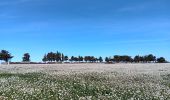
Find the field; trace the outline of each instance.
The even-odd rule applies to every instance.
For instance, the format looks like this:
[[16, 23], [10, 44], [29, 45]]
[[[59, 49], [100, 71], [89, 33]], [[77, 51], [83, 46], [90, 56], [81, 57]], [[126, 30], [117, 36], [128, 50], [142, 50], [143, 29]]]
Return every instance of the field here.
[[58, 64], [50, 65], [0, 65], [0, 100], [72, 100], [130, 100], [170, 100], [170, 64]]

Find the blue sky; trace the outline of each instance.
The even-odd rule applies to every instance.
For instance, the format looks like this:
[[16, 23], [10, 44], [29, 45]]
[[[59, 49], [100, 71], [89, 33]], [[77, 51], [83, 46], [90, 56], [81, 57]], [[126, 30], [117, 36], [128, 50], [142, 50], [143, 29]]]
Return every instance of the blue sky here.
[[45, 53], [52, 51], [54, 52], [58, 50], [70, 56], [72, 55], [76, 56], [80, 55], [85, 56], [85, 55], [104, 56], [110, 56], [118, 54], [121, 55], [129, 55], [134, 56], [138, 54], [141, 55], [149, 54], [151, 53], [159, 57], [163, 56], [170, 60], [170, 0], [1, 0], [0, 3], [0, 49], [4, 49], [9, 51], [15, 56], [12, 61], [21, 61], [24, 53], [29, 52], [31, 56], [31, 61], [40, 61]]

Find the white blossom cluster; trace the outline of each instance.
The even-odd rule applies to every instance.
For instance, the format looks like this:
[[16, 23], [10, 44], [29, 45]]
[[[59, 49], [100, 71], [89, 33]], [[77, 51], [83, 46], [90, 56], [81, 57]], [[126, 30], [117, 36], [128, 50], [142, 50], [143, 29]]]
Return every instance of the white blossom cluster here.
[[[170, 75], [169, 70], [170, 64], [148, 64], [146, 65], [142, 64], [136, 65], [138, 64], [119, 64], [115, 65], [95, 64], [80, 64], [64, 65], [11, 65], [7, 66], [3, 65], [0, 66], [1, 71], [0, 72], [0, 100], [170, 100]], [[153, 68], [154, 72], [151, 70]]]

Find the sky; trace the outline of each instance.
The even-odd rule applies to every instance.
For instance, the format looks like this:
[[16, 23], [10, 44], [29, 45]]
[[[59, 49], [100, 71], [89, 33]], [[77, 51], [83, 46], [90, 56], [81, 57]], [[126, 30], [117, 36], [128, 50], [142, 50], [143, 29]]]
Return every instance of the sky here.
[[4, 49], [9, 51], [14, 57], [11, 61], [22, 61], [22, 57], [24, 53], [30, 53], [31, 57], [31, 61], [41, 61], [45, 53], [52, 51], [54, 52], [59, 51], [69, 56], [90, 55], [97, 56], [95, 57], [104, 56], [102, 57], [117, 55], [128, 55], [132, 56], [139, 55], [153, 54], [159, 57], [163, 56], [170, 61], [170, 0], [0, 0], [0, 50]]

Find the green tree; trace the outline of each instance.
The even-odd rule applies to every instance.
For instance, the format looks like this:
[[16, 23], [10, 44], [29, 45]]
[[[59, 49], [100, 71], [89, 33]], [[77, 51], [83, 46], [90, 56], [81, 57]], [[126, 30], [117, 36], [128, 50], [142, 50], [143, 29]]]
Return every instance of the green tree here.
[[51, 62], [53, 61], [54, 57], [54, 53], [53, 52], [49, 52], [47, 55], [47, 60]]
[[150, 63], [151, 62], [155, 62], [156, 61], [156, 57], [154, 55], [150, 54], [148, 55], [146, 55], [142, 58], [144, 58], [144, 62]]
[[119, 55], [115, 55], [114, 57], [114, 61], [118, 63], [120, 62], [120, 56]]
[[9, 61], [14, 57], [12, 56], [11, 55], [8, 51], [5, 50], [1, 50], [0, 55], [0, 60], [4, 60], [5, 62], [9, 64]]
[[45, 54], [42, 60], [42, 61], [46, 63], [48, 61], [47, 56], [46, 54]]
[[83, 57], [81, 56], [79, 56], [78, 59], [79, 62], [83, 62]]
[[71, 56], [70, 61], [73, 62], [74, 60], [74, 56]]
[[132, 60], [131, 56], [129, 56], [126, 55], [121, 57], [122, 58], [121, 61], [127, 63], [128, 62], [132, 62]]
[[69, 57], [68, 59], [68, 56], [64, 56], [64, 61], [68, 61]]
[[23, 62], [30, 62], [30, 54], [28, 53], [26, 53], [24, 54], [22, 60], [23, 58]]
[[160, 63], [166, 63], [166, 61], [164, 57], [159, 57], [161, 58], [157, 58], [157, 62]]
[[98, 60], [99, 60], [100, 63], [103, 62], [103, 58], [100, 56]]
[[148, 57], [149, 62], [153, 62], [156, 61], [156, 56], [155, 56], [151, 54], [149, 54]]
[[105, 59], [106, 64], [107, 63], [109, 63], [109, 58], [107, 56]]
[[84, 59], [85, 62], [89, 61], [89, 56], [85, 56]]
[[56, 56], [56, 60], [57, 62], [62, 61], [62, 54], [61, 53], [57, 51]]
[[140, 56], [138, 55], [137, 54], [134, 58], [134, 62], [139, 63], [140, 61]]

